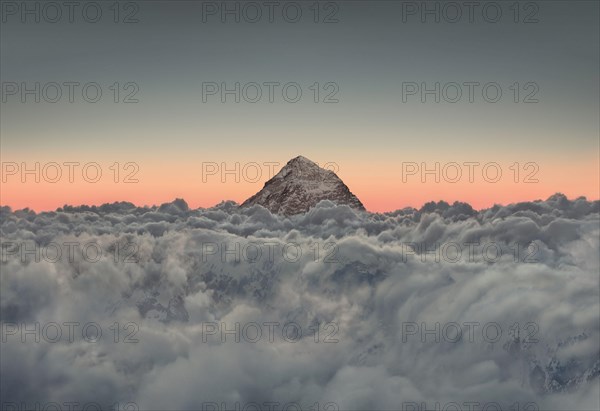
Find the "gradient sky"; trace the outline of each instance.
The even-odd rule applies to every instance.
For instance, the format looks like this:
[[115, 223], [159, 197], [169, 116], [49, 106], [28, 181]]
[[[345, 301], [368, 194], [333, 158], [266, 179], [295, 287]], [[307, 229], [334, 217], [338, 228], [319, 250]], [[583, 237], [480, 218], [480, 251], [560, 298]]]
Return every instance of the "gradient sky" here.
[[[299, 1], [304, 15], [298, 23], [285, 22], [278, 8], [271, 24], [264, 15], [260, 23], [221, 21], [219, 16], [210, 16], [203, 22], [203, 1], [140, 1], [136, 24], [113, 23], [109, 2], [103, 2], [103, 18], [96, 24], [85, 22], [76, 11], [74, 23], [20, 22], [20, 16], [3, 13], [0, 34], [0, 78], [5, 82], [97, 82], [102, 86], [103, 98], [97, 103], [86, 103], [78, 93], [72, 105], [65, 96], [57, 103], [20, 102], [20, 96], [7, 96], [0, 109], [0, 157], [3, 164], [25, 162], [29, 168], [50, 162], [99, 163], [104, 173], [99, 183], [86, 183], [79, 172], [71, 184], [65, 175], [58, 183], [21, 181], [20, 174], [3, 177], [0, 203], [15, 208], [54, 209], [65, 204], [97, 204], [122, 200], [146, 206], [183, 198], [193, 207], [208, 207], [228, 198], [240, 202], [261, 189], [268, 176], [266, 167], [259, 182], [236, 181], [230, 175], [224, 183], [219, 175], [202, 178], [203, 162], [234, 164], [276, 162], [283, 166], [289, 159], [301, 154], [321, 164], [336, 163], [339, 175], [370, 211], [388, 211], [433, 200], [466, 201], [479, 208], [519, 201], [544, 199], [556, 192], [595, 199], [599, 198], [599, 102], [600, 42], [598, 1], [538, 1], [537, 23], [514, 23], [513, 2], [499, 1], [503, 14], [498, 23], [486, 22], [478, 8], [471, 24], [466, 14], [458, 23], [422, 21], [419, 15], [403, 17], [403, 2], [397, 1], [338, 1], [337, 23], [313, 23], [312, 1]], [[288, 103], [276, 93], [274, 103], [225, 102], [215, 95], [202, 102], [202, 82], [262, 82], [300, 83], [304, 97], [297, 103]], [[503, 97], [498, 103], [487, 103], [476, 89], [474, 104], [465, 97], [458, 103], [421, 103], [419, 95], [402, 102], [402, 83], [495, 82], [502, 86]], [[472, 162], [500, 164], [504, 176], [493, 184], [484, 180], [479, 169], [472, 184], [464, 174], [460, 183], [421, 181], [419, 175], [402, 179], [403, 162], [427, 163]], [[139, 85], [138, 104], [113, 103], [110, 84], [133, 82]], [[314, 103], [310, 84], [335, 82], [339, 87], [337, 104]], [[115, 183], [109, 167], [116, 162], [138, 164], [137, 183]], [[538, 103], [514, 103], [511, 84], [536, 82]], [[524, 183], [525, 163], [537, 164], [536, 183]], [[522, 169], [517, 183], [510, 168], [516, 162]], [[520, 20], [533, 11], [522, 4]]]

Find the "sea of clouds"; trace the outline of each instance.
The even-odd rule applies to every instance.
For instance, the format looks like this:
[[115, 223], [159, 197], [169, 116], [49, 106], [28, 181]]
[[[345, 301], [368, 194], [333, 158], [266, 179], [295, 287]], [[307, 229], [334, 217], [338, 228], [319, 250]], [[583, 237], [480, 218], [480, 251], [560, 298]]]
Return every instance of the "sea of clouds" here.
[[43, 213], [0, 207], [1, 252], [0, 317], [2, 324], [0, 399], [2, 410], [43, 409], [53, 403], [63, 409], [95, 409], [92, 404], [126, 410], [408, 410], [600, 410], [600, 203], [582, 198], [570, 200], [559, 193], [544, 201], [522, 203], [476, 211], [467, 204], [429, 203], [419, 210], [410, 208], [384, 214], [362, 213], [324, 200], [304, 215], [282, 218], [259, 206], [241, 209], [234, 202], [224, 202], [212, 208], [191, 210], [182, 199], [156, 207], [139, 208], [127, 203], [108, 204], [98, 207], [67, 207]]

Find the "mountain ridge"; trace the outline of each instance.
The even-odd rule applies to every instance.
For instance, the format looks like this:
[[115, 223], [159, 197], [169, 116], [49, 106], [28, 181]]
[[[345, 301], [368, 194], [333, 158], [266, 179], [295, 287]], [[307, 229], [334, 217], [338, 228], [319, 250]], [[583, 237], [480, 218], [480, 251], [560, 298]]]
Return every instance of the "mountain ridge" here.
[[366, 211], [364, 205], [350, 190], [347, 186], [333, 171], [322, 168], [304, 156], [300, 155], [291, 159], [278, 173], [265, 183], [261, 190], [243, 202], [239, 207], [247, 207], [258, 204], [266, 208], [273, 213], [289, 216], [304, 213], [317, 204], [320, 200], [329, 200], [339, 205], [347, 205], [356, 210]]

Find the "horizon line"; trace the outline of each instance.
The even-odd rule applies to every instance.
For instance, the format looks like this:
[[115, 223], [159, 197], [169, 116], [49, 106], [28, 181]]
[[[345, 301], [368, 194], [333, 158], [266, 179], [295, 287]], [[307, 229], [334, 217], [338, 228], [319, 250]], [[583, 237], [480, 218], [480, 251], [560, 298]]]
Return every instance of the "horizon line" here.
[[[431, 200], [424, 203], [419, 207], [406, 206], [386, 211], [371, 211], [365, 208], [365, 212], [372, 214], [385, 214], [407, 209], [413, 209], [419, 211], [428, 204], [435, 203], [433, 204], [445, 203], [451, 206], [457, 204], [466, 204], [471, 207], [474, 211], [479, 212], [491, 209], [497, 206], [501, 207], [505, 207], [518, 204], [527, 203], [545, 202], [555, 197], [563, 197], [569, 201], [583, 200], [589, 202], [595, 202], [600, 201], [600, 198], [596, 199], [589, 199], [583, 195], [569, 198], [564, 194], [560, 192], [556, 192], [545, 199], [526, 200], [515, 202], [503, 203], [495, 203], [491, 206], [477, 209], [467, 202], [458, 200], [450, 202], [443, 199], [435, 200]], [[190, 210], [206, 210], [215, 208], [224, 203], [231, 202], [241, 207], [241, 203], [231, 199], [222, 200], [212, 206], [204, 207], [189, 208], [189, 204], [184, 198], [176, 197], [172, 201], [159, 204], [147, 205], [149, 204], [140, 205], [130, 201], [121, 201], [105, 202], [101, 204], [78, 204], [80, 205], [65, 204], [55, 209], [36, 209], [28, 207], [15, 209], [9, 205], [4, 205], [0, 203], [0, 208], [8, 208], [13, 212], [29, 210], [37, 214], [41, 213], [56, 212], [67, 207], [75, 208], [88, 207], [94, 207], [98, 208], [103, 206], [122, 203], [128, 203], [139, 209], [148, 208], [148, 209], [157, 208], [167, 204], [172, 204], [179, 200], [183, 200]], [[320, 201], [325, 201], [328, 199], [324, 199]]]

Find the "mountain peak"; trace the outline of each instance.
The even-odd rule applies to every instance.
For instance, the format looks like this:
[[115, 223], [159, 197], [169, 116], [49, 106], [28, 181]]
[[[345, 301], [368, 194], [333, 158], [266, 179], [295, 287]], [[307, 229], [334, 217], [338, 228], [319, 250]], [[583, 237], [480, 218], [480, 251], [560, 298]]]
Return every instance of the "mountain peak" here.
[[309, 159], [301, 155], [299, 155], [289, 160], [287, 164], [294, 163], [301, 163], [313, 165], [318, 166], [318, 165]]
[[318, 164], [300, 155], [289, 161], [275, 176], [265, 183], [264, 188], [241, 204], [242, 207], [258, 204], [268, 209], [273, 213], [288, 215], [300, 214], [306, 212], [322, 200], [329, 200], [339, 205], [344, 204], [359, 210], [365, 210], [364, 206], [333, 171], [321, 168]]
[[301, 179], [313, 183], [328, 179], [334, 176], [337, 178], [333, 172], [329, 170], [321, 168], [318, 164], [303, 156], [298, 156], [288, 161], [288, 163], [272, 178], [277, 179], [285, 178], [291, 180], [297, 180]]

